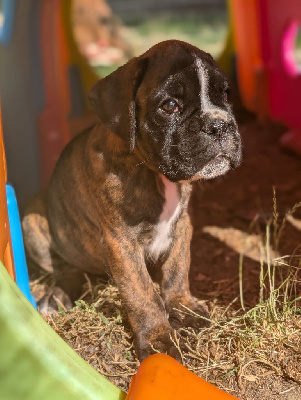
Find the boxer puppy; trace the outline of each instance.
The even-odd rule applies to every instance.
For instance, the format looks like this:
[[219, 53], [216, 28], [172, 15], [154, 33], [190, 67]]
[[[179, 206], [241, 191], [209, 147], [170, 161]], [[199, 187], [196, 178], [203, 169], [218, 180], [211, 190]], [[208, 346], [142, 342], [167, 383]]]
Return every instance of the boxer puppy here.
[[[91, 93], [91, 100], [100, 118], [97, 125], [79, 135], [67, 145], [56, 166], [46, 198], [39, 206], [39, 215], [31, 211], [23, 221], [26, 245], [29, 256], [42, 267], [60, 276], [60, 285], [70, 293], [80, 271], [101, 274], [109, 270], [120, 292], [134, 334], [136, 351], [140, 361], [155, 350], [180, 358], [171, 339], [173, 329], [190, 326], [198, 328], [204, 325], [205, 320], [177, 312], [185, 306], [208, 319], [208, 311], [192, 297], [189, 288], [190, 245], [192, 230], [187, 209], [192, 181], [209, 179], [222, 175], [239, 164], [241, 159], [241, 143], [235, 120], [227, 100], [228, 81], [210, 55], [187, 43], [171, 40], [157, 44], [139, 57], [133, 59], [96, 84]], [[156, 291], [149, 272], [152, 268], [159, 273], [161, 294]]]

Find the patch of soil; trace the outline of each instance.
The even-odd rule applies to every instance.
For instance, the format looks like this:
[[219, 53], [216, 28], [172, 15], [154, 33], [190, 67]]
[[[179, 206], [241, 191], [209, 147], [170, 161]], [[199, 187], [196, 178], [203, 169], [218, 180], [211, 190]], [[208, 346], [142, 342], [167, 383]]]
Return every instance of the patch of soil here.
[[[213, 316], [213, 327], [198, 333], [187, 331], [188, 338], [184, 344], [183, 355], [185, 364], [202, 377], [242, 399], [301, 400], [301, 347], [300, 336], [301, 320], [300, 315], [294, 315], [291, 320], [287, 318], [283, 325], [285, 330], [276, 347], [271, 347], [276, 334], [273, 326], [260, 326], [262, 341], [256, 349], [252, 348], [252, 338], [243, 337], [248, 320], [238, 321], [236, 325], [227, 325], [227, 319], [242, 315], [239, 297], [239, 265], [243, 265], [241, 270], [244, 305], [247, 311], [258, 304], [260, 288], [259, 282], [261, 267], [267, 260], [288, 255], [297, 255], [300, 264], [300, 251], [295, 251], [301, 243], [301, 231], [298, 222], [301, 217], [300, 209], [293, 213], [295, 223], [289, 220], [282, 226], [282, 219], [295, 204], [301, 201], [301, 157], [280, 147], [279, 139], [286, 129], [279, 124], [270, 122], [259, 123], [254, 116], [240, 109], [237, 113], [243, 144], [243, 161], [241, 166], [223, 177], [204, 184], [195, 186], [191, 203], [194, 232], [192, 243], [191, 288], [194, 295], [201, 300], [206, 300]], [[57, 317], [47, 317], [49, 324], [84, 358], [103, 374], [125, 390], [138, 365], [133, 348], [131, 334], [116, 288], [98, 283], [93, 285], [87, 276], [85, 303], [81, 302], [71, 311], [59, 313]], [[259, 243], [264, 241], [266, 226], [270, 227], [269, 252], [262, 256]], [[276, 213], [275, 198], [277, 203], [278, 223], [281, 234], [277, 250], [274, 241], [275, 225], [272, 220]], [[301, 290], [297, 282], [295, 295], [300, 296]], [[256, 319], [250, 318], [250, 324], [256, 327]], [[175, 337], [175, 341], [182, 345], [182, 337]], [[246, 351], [238, 351], [245, 342]], [[264, 304], [260, 312], [264, 312]], [[245, 254], [242, 260], [241, 253]]]
[[[279, 220], [283, 219], [286, 214], [293, 206], [301, 201], [301, 157], [282, 148], [279, 144], [279, 139], [286, 129], [279, 124], [268, 122], [260, 124], [253, 115], [246, 113], [238, 114], [240, 131], [243, 139], [243, 161], [241, 166], [224, 177], [206, 184], [200, 189], [196, 189], [192, 200], [193, 218], [195, 228], [192, 245], [191, 288], [195, 296], [207, 299], [225, 307], [239, 296], [239, 265], [240, 253], [247, 253], [243, 261], [243, 289], [245, 306], [252, 307], [259, 301], [259, 283], [260, 263], [258, 257], [258, 249], [246, 252], [246, 242], [244, 235], [250, 231], [250, 227], [255, 218], [263, 233], [273, 218], [273, 189], [276, 193], [277, 209]], [[287, 399], [296, 400], [301, 398], [300, 360], [301, 349], [299, 345], [299, 354], [279, 355], [275, 358], [275, 365], [284, 367], [280, 373], [257, 363], [249, 366], [247, 375], [238, 382], [240, 389], [232, 392], [242, 399]], [[279, 256], [294, 254], [301, 244], [300, 209], [293, 214], [299, 218], [285, 223], [279, 242]], [[296, 296], [300, 296], [300, 285]]]

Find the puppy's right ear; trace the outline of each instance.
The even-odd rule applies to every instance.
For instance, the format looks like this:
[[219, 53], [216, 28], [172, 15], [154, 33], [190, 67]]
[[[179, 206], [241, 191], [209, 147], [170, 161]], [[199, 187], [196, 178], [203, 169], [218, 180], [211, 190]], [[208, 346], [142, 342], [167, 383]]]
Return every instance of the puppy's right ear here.
[[127, 142], [131, 151], [134, 149], [136, 132], [136, 110], [135, 99], [138, 88], [142, 80], [148, 64], [147, 58], [133, 58], [128, 62], [106, 77], [98, 81], [92, 89], [89, 97], [91, 102], [98, 114], [100, 118], [108, 128], [118, 135]]

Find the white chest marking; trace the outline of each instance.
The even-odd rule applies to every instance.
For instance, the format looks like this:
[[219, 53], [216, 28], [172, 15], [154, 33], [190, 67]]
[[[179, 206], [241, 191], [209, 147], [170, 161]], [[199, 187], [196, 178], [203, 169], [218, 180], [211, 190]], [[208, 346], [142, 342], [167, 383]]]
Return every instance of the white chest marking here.
[[195, 61], [196, 69], [200, 85], [200, 91], [199, 96], [202, 108], [203, 113], [211, 114], [213, 117], [221, 119], [227, 121], [228, 119], [228, 114], [226, 111], [211, 103], [209, 95], [209, 78], [208, 71], [200, 58], [195, 57]]
[[173, 225], [179, 214], [181, 208], [180, 205], [180, 199], [176, 184], [168, 180], [163, 176], [162, 176], [165, 192], [165, 202], [163, 210], [160, 216], [159, 221], [155, 227], [155, 235], [149, 247], [149, 254], [151, 258], [155, 261], [159, 258], [160, 255], [168, 249], [171, 243], [171, 233]]

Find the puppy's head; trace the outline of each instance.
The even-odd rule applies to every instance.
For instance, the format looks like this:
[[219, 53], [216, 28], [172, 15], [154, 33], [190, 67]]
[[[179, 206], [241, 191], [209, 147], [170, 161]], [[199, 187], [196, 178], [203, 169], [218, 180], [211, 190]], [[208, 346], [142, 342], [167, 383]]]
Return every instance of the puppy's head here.
[[126, 141], [130, 151], [134, 151], [148, 167], [159, 173], [164, 174], [170, 181], [181, 181], [212, 178], [223, 174], [240, 163], [241, 157], [241, 143], [235, 120], [227, 99], [228, 81], [210, 55], [189, 44], [174, 40], [170, 40], [158, 44], [139, 57], [134, 58], [111, 74], [98, 82], [92, 90], [90, 98], [102, 121], [114, 132]]

